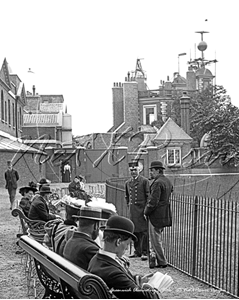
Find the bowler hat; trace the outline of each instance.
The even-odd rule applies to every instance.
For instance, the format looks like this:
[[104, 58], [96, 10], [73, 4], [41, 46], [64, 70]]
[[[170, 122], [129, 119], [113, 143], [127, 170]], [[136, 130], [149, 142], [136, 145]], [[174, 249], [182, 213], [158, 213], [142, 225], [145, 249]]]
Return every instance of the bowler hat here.
[[93, 207], [89, 207], [85, 206], [83, 207], [81, 207], [80, 210], [79, 214], [71, 216], [73, 217], [82, 219], [86, 219], [97, 220], [102, 221], [106, 219], [102, 219], [102, 209]]
[[43, 178], [42, 177], [38, 183], [39, 185], [48, 184], [49, 186], [49, 181], [47, 179]]
[[138, 167], [138, 162], [136, 161], [132, 161], [134, 162], [130, 162], [128, 163], [129, 167], [130, 168], [134, 168]]
[[50, 194], [52, 193], [49, 185], [43, 185], [41, 186], [39, 191], [41, 192], [39, 193]]
[[19, 192], [22, 196], [24, 192], [33, 191], [34, 194], [37, 190], [36, 188], [29, 186], [23, 186], [25, 187], [21, 187], [19, 190]]
[[152, 161], [149, 169], [156, 168], [158, 168], [165, 169], [165, 168], [162, 163], [163, 162], [157, 161]]
[[110, 231], [130, 236], [135, 242], [137, 239], [137, 237], [133, 234], [134, 230], [134, 226], [133, 222], [129, 219], [121, 216], [115, 215], [111, 217], [108, 220], [104, 229], [105, 232], [110, 232]]

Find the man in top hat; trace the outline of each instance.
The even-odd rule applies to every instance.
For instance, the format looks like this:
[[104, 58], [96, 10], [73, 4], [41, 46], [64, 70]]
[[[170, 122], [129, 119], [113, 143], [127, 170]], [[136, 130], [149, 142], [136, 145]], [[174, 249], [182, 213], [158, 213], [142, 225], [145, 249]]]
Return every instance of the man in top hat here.
[[144, 214], [149, 218], [149, 236], [152, 249], [151, 248], [149, 267], [153, 269], [156, 265], [156, 259], [157, 261], [157, 267], [163, 268], [167, 267], [167, 262], [162, 245], [162, 233], [164, 227], [172, 226], [172, 217], [169, 200], [171, 192], [173, 191], [173, 186], [169, 179], [164, 176], [164, 167], [161, 161], [152, 161], [150, 167], [150, 178], [153, 180], [150, 186], [150, 194], [148, 202], [145, 208]]
[[23, 196], [20, 201], [19, 205], [23, 211], [26, 216], [28, 217], [29, 212], [31, 204], [32, 199], [34, 195], [37, 190], [34, 186], [24, 186], [19, 189], [19, 193]]
[[87, 270], [89, 262], [94, 255], [98, 252], [100, 247], [95, 241], [99, 233], [100, 221], [103, 221], [102, 216], [102, 209], [93, 207], [89, 207], [85, 206], [80, 209], [80, 213], [77, 217], [79, 218], [79, 226], [77, 231], [74, 231], [72, 236], [67, 242], [64, 248], [63, 253], [63, 257], [64, 257], [78, 266], [86, 270]]
[[55, 219], [58, 217], [56, 215], [52, 214], [49, 213], [48, 202], [49, 202], [49, 198], [52, 193], [49, 185], [47, 185], [43, 184], [40, 189], [39, 192], [39, 194], [36, 194], [33, 199], [31, 204], [28, 216], [29, 219], [34, 220], [39, 220], [46, 221], [46, 222], [53, 219]]
[[[130, 271], [123, 264], [121, 259], [124, 254], [128, 248], [132, 240], [134, 241], [138, 239], [134, 234], [134, 225], [132, 221], [122, 216], [115, 215], [109, 218], [104, 229], [104, 246], [91, 260], [89, 264], [88, 271], [101, 277], [110, 289], [128, 291], [138, 289], [142, 289], [141, 285], [143, 282], [143, 278], [138, 275], [132, 275]], [[149, 294], [154, 294], [155, 292], [148, 291]], [[148, 281], [148, 278], [145, 280]], [[141, 298], [139, 294], [139, 298]]]
[[10, 209], [12, 209], [14, 205], [16, 193], [17, 187], [17, 182], [19, 179], [19, 175], [17, 171], [12, 167], [12, 163], [9, 159], [7, 162], [7, 170], [5, 173], [5, 179], [6, 183], [5, 187], [8, 191], [10, 202]]
[[80, 211], [80, 207], [77, 207], [72, 204], [70, 205], [65, 203], [66, 218], [64, 221], [61, 219], [57, 219], [51, 220], [46, 223], [44, 227], [46, 232], [43, 244], [49, 248], [53, 251], [62, 256], [63, 256], [64, 247], [65, 247], [67, 241], [72, 235], [75, 230], [77, 230], [77, 222], [78, 218], [74, 216], [78, 215]]
[[134, 234], [137, 236], [137, 240], [134, 241], [134, 250], [135, 248], [134, 254], [128, 257], [141, 257], [142, 260], [147, 260], [148, 246], [148, 236], [147, 221], [144, 215], [144, 211], [149, 195], [149, 180], [141, 175], [139, 173], [139, 169], [138, 162], [129, 162], [129, 170], [131, 177], [130, 179], [126, 181], [125, 188], [125, 198], [127, 203], [128, 209], [129, 207], [130, 218], [134, 224], [135, 228]]

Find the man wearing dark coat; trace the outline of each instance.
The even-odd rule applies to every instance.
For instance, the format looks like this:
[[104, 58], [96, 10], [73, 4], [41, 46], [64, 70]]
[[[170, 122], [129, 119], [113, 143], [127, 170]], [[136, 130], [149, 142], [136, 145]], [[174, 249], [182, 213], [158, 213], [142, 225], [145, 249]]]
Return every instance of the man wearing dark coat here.
[[150, 194], [149, 199], [144, 212], [145, 216], [149, 218], [149, 236], [152, 249], [150, 255], [150, 268], [154, 268], [156, 265], [156, 259], [157, 261], [157, 266], [163, 268], [167, 267], [167, 262], [162, 245], [162, 234], [164, 227], [172, 226], [172, 217], [169, 200], [171, 192], [173, 191], [173, 186], [169, 179], [163, 175], [163, 170], [165, 169], [160, 161], [152, 161], [150, 168], [150, 176], [153, 180], [150, 186]]
[[12, 167], [12, 163], [9, 159], [9, 161], [7, 161], [8, 170], [5, 173], [5, 179], [6, 183], [5, 187], [8, 191], [10, 202], [10, 209], [12, 209], [14, 205], [16, 193], [17, 187], [17, 181], [19, 180], [19, 176], [18, 172], [14, 169]]
[[93, 207], [81, 207], [79, 216], [72, 216], [78, 218], [79, 218], [79, 227], [77, 231], [74, 231], [72, 236], [67, 242], [64, 248], [63, 253], [63, 257], [70, 261], [76, 265], [86, 270], [91, 259], [100, 249], [99, 245], [94, 241], [97, 237], [99, 233], [100, 221], [106, 220], [102, 218], [102, 209]]
[[136, 235], [137, 239], [134, 243], [134, 247], [135, 249], [134, 254], [129, 257], [141, 257], [142, 260], [147, 260], [148, 246], [148, 236], [147, 221], [144, 215], [144, 211], [149, 195], [149, 180], [141, 175], [139, 175], [139, 167], [137, 162], [129, 162], [129, 170], [131, 174], [131, 178], [126, 182], [125, 187], [125, 197], [129, 211], [131, 220], [134, 224], [135, 228], [134, 234]]
[[[134, 225], [132, 221], [122, 216], [114, 215], [109, 218], [104, 229], [104, 244], [103, 249], [100, 249], [98, 253], [92, 258], [89, 264], [88, 271], [101, 277], [110, 289], [112, 289], [117, 298], [117, 293], [123, 290], [126, 297], [121, 297], [131, 299], [130, 297], [137, 294], [129, 294], [133, 291], [138, 290], [142, 294], [138, 294], [138, 299], [147, 298], [159, 298], [158, 292], [154, 290], [144, 290], [143, 283], [148, 281], [148, 274], [144, 278], [136, 274], [132, 274], [129, 269], [125, 267], [121, 260], [122, 257], [127, 250], [132, 240], [136, 240], [137, 238], [134, 234]], [[118, 291], [115, 294], [114, 290]]]
[[42, 185], [39, 191], [39, 194], [36, 194], [32, 201], [29, 211], [28, 216], [29, 219], [34, 220], [41, 220], [46, 222], [50, 220], [56, 219], [57, 217], [56, 215], [52, 214], [49, 213], [48, 203], [50, 194], [52, 193], [49, 185]]

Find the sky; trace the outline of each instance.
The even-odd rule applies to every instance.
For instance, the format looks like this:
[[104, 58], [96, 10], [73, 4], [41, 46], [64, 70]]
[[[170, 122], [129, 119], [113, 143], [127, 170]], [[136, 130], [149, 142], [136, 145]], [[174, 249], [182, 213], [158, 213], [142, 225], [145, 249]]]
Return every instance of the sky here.
[[[147, 85], [149, 89], [157, 89], [160, 84], [160, 80], [173, 79], [173, 73], [178, 71], [178, 53], [188, 53], [180, 58], [180, 74], [185, 78], [188, 66], [187, 61], [202, 56], [196, 47], [201, 39], [201, 35], [194, 31], [210, 31], [203, 37], [208, 46], [204, 54], [206, 59], [210, 60], [217, 59], [219, 63], [207, 66], [216, 77], [216, 84], [223, 85], [231, 99], [233, 104], [239, 107], [239, 98], [237, 94], [236, 73], [239, 66], [237, 57], [239, 52], [238, 34], [239, 22], [237, 6], [237, 1], [233, 0], [224, 1], [218, 0], [203, 1], [183, 0], [179, 1], [149, 0], [123, 0], [119, 1], [109, 0], [29, 0], [0, 0], [1, 17], [0, 22], [1, 33], [0, 54], [0, 65], [5, 57], [12, 70], [24, 83], [27, 91], [32, 91], [32, 85], [36, 85], [36, 92], [43, 95], [48, 94], [63, 94], [68, 113], [72, 115], [72, 127], [73, 135], [80, 135], [103, 132], [107, 132], [113, 126], [112, 97], [113, 82], [124, 82], [127, 72], [135, 71], [136, 61], [140, 57], [143, 69], [147, 75]], [[28, 73], [29, 68], [35, 73]]]

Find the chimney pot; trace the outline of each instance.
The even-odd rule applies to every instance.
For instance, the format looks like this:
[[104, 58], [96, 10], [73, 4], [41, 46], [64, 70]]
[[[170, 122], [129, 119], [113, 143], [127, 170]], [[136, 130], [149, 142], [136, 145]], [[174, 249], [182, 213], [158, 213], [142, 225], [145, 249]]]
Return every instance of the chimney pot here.
[[35, 97], [35, 86], [34, 84], [32, 88], [33, 90], [33, 94]]

